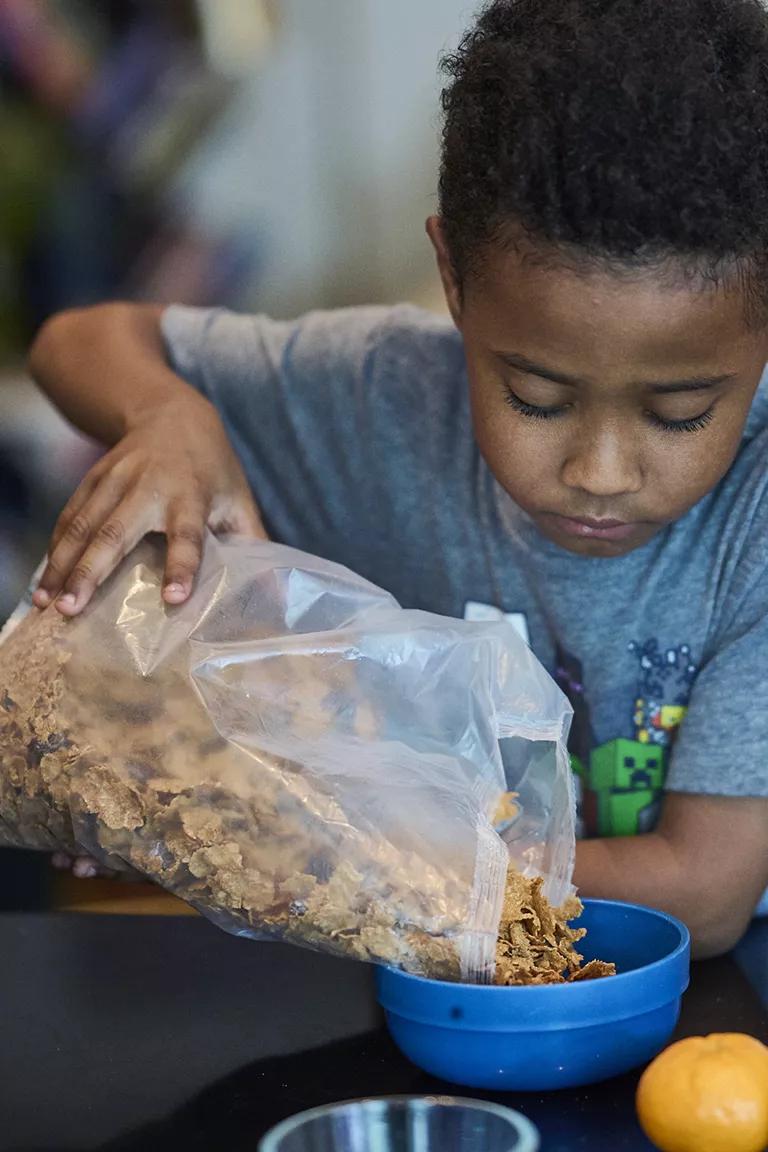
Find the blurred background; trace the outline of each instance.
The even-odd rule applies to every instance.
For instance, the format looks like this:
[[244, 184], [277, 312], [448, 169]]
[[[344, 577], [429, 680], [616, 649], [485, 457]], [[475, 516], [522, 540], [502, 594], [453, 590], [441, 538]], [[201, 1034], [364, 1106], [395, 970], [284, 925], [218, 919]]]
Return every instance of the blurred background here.
[[35, 392], [24, 372], [24, 354], [37, 327], [51, 312], [112, 297], [213, 304], [289, 317], [308, 308], [405, 299], [440, 309], [440, 293], [422, 223], [435, 204], [439, 121], [438, 55], [455, 44], [477, 5], [469, 0], [0, 0], [0, 622], [11, 613], [40, 557], [57, 513], [98, 450], [73, 432]]

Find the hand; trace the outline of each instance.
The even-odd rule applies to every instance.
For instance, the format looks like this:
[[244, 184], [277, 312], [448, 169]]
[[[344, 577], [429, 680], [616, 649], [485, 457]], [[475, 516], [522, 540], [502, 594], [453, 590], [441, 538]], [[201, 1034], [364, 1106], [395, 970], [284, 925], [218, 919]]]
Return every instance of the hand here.
[[71, 856], [63, 852], [55, 852], [51, 858], [52, 866], [58, 871], [71, 871], [74, 876], [81, 879], [103, 878], [118, 879], [125, 881], [146, 881], [146, 877], [132, 869], [125, 868], [120, 870], [107, 868], [96, 860], [86, 855]]
[[53, 532], [48, 562], [33, 598], [36, 606], [43, 609], [55, 600], [57, 609], [65, 616], [75, 616], [85, 608], [94, 592], [145, 535], [152, 532], [165, 532], [168, 541], [162, 599], [175, 606], [188, 598], [201, 561], [205, 529], [252, 538], [267, 538], [244, 474], [216, 412], [203, 398], [193, 393], [147, 411], [115, 446], [92, 468], [63, 511]]
[[83, 855], [74, 857], [62, 852], [55, 852], [51, 858], [52, 866], [58, 871], [71, 871], [73, 875], [80, 879], [101, 877], [106, 878], [114, 878], [117, 873], [101, 865], [93, 858]]

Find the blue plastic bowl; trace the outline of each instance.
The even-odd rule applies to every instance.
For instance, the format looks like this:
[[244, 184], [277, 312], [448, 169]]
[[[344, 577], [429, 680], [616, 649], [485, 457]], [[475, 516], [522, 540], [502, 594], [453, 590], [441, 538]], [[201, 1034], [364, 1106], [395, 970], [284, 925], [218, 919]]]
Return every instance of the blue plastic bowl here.
[[585, 1085], [621, 1074], [652, 1059], [669, 1041], [678, 1020], [681, 997], [689, 983], [690, 939], [684, 924], [662, 913], [624, 903], [587, 900], [581, 923], [589, 933], [579, 947], [586, 959], [599, 958], [616, 962], [617, 976], [572, 984], [525, 987], [492, 987], [427, 981], [387, 967], [377, 970], [377, 990], [393, 1039], [406, 1057], [428, 1073], [454, 1084], [489, 1090], [537, 1091]]

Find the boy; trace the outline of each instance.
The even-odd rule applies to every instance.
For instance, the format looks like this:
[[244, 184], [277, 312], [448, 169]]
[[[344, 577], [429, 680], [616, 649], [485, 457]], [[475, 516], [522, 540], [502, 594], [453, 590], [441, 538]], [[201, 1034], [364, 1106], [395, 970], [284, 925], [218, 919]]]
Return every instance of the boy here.
[[575, 880], [584, 894], [657, 905], [688, 921], [699, 956], [722, 952], [739, 940], [768, 882], [768, 718], [762, 703], [768, 680], [768, 387], [759, 385], [768, 356], [768, 16], [758, 0], [495, 0], [448, 61], [439, 214], [427, 221], [454, 326], [410, 308], [349, 309], [286, 322], [207, 311], [116, 304], [57, 316], [44, 327], [31, 353], [32, 370], [49, 395], [77, 425], [113, 446], [61, 514], [35, 602], [76, 615], [122, 555], [150, 530], [169, 536], [164, 599], [174, 605], [187, 598], [198, 565], [204, 527], [272, 537], [345, 564], [391, 590], [403, 604], [449, 614], [509, 612], [575, 703], [572, 756], [584, 790], [584, 821], [595, 838], [579, 842]]

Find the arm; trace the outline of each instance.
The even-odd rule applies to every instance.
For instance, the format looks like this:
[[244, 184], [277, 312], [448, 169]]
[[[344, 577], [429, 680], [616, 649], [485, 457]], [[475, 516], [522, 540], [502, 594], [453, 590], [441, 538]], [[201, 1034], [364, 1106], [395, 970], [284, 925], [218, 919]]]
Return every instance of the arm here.
[[58, 596], [57, 607], [68, 616], [82, 611], [96, 588], [146, 533], [157, 531], [169, 536], [163, 598], [174, 605], [187, 599], [200, 562], [205, 527], [256, 536], [265, 535], [243, 473], [214, 407], [167, 366], [160, 326], [161, 308], [117, 303], [62, 313], [45, 323], [30, 353], [30, 368], [35, 379], [66, 417], [83, 431], [114, 447], [90, 472], [63, 511], [53, 534], [47, 566], [34, 600], [42, 608]]
[[574, 881], [585, 897], [619, 899], [659, 908], [681, 918], [691, 930], [693, 953], [698, 959], [716, 955], [733, 948], [745, 931], [763, 892], [768, 886], [768, 798], [726, 797], [672, 792], [666, 796], [661, 822], [656, 832], [641, 836], [578, 842]]
[[37, 383], [59, 409], [75, 426], [104, 444], [115, 445], [148, 412], [166, 403], [195, 404], [202, 410], [207, 403], [167, 366], [160, 328], [162, 308], [152, 305], [113, 303], [63, 312], [53, 316], [41, 328], [30, 350], [29, 367]]

